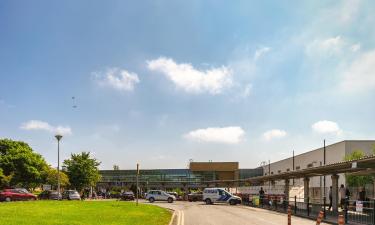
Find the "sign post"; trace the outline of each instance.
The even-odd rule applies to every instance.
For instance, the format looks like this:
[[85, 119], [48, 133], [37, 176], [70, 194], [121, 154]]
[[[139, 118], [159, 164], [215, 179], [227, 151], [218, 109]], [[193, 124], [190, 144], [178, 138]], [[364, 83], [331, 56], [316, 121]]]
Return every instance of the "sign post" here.
[[137, 163], [136, 182], [136, 205], [138, 206], [139, 191], [139, 178], [138, 180], [139, 176], [139, 163]]

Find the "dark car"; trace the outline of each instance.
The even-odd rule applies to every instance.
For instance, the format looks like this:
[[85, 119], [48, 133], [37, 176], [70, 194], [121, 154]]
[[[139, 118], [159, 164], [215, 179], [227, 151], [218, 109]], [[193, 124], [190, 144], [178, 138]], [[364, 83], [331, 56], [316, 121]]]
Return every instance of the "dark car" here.
[[203, 201], [203, 193], [201, 192], [197, 192], [189, 194], [188, 195], [188, 199], [190, 202], [197, 201]]
[[38, 195], [38, 199], [43, 200], [57, 200], [62, 199], [62, 196], [60, 192], [60, 196], [57, 191], [51, 190], [47, 190], [42, 192]]
[[13, 201], [21, 201], [32, 200], [36, 200], [37, 198], [37, 196], [30, 193], [25, 189], [21, 188], [18, 188], [14, 189], [5, 189], [1, 192], [0, 193], [0, 201], [4, 201], [8, 202]]
[[120, 200], [125, 200], [123, 201], [130, 200], [134, 200], [135, 198], [134, 193], [132, 192], [123, 192], [120, 196]]

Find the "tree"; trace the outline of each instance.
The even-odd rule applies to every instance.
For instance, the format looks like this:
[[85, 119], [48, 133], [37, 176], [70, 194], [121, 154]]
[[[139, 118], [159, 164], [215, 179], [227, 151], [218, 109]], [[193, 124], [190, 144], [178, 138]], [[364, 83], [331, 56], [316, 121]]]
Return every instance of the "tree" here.
[[[359, 187], [364, 186], [367, 184], [371, 184], [373, 181], [373, 177], [368, 175], [366, 176], [348, 175], [346, 175], [346, 179], [349, 186], [354, 187]], [[346, 155], [344, 159], [346, 161], [357, 160], [362, 158], [365, 157], [365, 153], [361, 150], [356, 150], [350, 154]]]
[[81, 191], [85, 188], [91, 187], [96, 185], [96, 183], [100, 180], [100, 176], [98, 168], [100, 162], [90, 156], [90, 152], [84, 152], [76, 154], [71, 154], [71, 158], [63, 161], [64, 166], [66, 167], [66, 171], [70, 181], [71, 187]]
[[[46, 182], [46, 184], [50, 184], [53, 188], [53, 189], [57, 189], [58, 183], [58, 173], [57, 169], [50, 167], [49, 168], [47, 171]], [[67, 187], [70, 185], [68, 176], [65, 172], [61, 171], [60, 172], [60, 183], [61, 187]]]
[[27, 188], [34, 188], [38, 186], [43, 183], [45, 172], [48, 168], [47, 164], [43, 157], [39, 154], [34, 152], [32, 148], [26, 143], [19, 141], [15, 141], [8, 139], [0, 139], [0, 167], [3, 172], [3, 176], [7, 176], [6, 177], [10, 186], [21, 186]]

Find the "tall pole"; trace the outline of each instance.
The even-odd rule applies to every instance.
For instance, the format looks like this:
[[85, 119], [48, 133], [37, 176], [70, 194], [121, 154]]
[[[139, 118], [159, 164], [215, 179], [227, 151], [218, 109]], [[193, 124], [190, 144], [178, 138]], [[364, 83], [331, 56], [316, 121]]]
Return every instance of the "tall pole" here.
[[[269, 162], [269, 167], [268, 165], [269, 173], [267, 174], [271, 175], [271, 169], [270, 165], [271, 167], [270, 163], [270, 159]], [[271, 186], [271, 181], [269, 181], [269, 189]]]
[[[295, 169], [295, 154], [293, 149], [293, 161], [292, 159], [293, 163], [293, 172]], [[295, 185], [295, 181], [293, 177], [293, 187]]]
[[[323, 150], [324, 156], [323, 163], [325, 167], [326, 164], [326, 143], [324, 138], [324, 146]], [[324, 174], [323, 187], [323, 192], [325, 198], [326, 196], [326, 177]]]
[[136, 182], [136, 189], [137, 187], [136, 194], [136, 204], [138, 207], [138, 203], [139, 193], [138, 195], [139, 191], [139, 178], [138, 180], [139, 176], [139, 163], [137, 163], [137, 167]]
[[60, 158], [59, 160], [60, 156], [59, 144], [62, 137], [62, 135], [56, 135], [55, 138], [57, 139], [58, 145], [58, 161], [57, 165], [58, 164], [57, 168], [58, 174], [58, 185], [57, 190], [58, 188], [57, 192], [58, 190], [58, 199], [60, 200], [61, 193], [60, 186], [60, 165], [59, 167]]

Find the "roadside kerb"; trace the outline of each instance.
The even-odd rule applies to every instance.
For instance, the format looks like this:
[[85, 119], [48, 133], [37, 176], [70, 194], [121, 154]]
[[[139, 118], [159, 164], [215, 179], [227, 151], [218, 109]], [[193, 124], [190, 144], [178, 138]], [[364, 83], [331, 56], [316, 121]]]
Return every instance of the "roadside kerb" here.
[[171, 219], [169, 225], [184, 225], [184, 215], [183, 211], [179, 210], [175, 210], [171, 209], [169, 210], [173, 210], [173, 214]]

